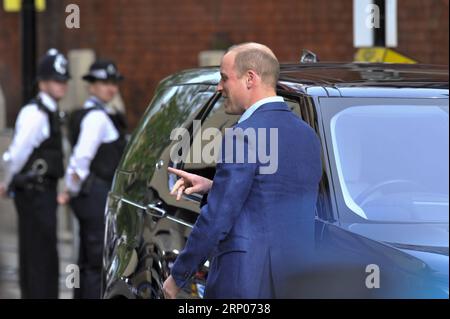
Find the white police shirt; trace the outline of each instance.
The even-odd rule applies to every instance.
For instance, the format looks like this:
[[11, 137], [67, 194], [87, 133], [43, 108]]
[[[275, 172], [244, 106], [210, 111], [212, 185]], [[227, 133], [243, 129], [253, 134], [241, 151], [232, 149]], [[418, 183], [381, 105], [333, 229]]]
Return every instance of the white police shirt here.
[[[31, 103], [24, 106], [20, 111], [15, 124], [15, 130], [12, 142], [7, 150], [2, 157], [2, 165], [4, 169], [4, 174], [3, 183], [6, 187], [10, 183], [14, 175], [21, 171], [34, 150], [40, 146], [40, 144], [50, 137], [50, 123], [47, 114], [39, 109], [37, 103]], [[40, 92], [38, 95], [44, 106], [53, 112], [57, 110], [57, 103], [54, 99], [44, 92]]]
[[[119, 134], [112, 121], [104, 111], [100, 110], [92, 110], [85, 115], [82, 120], [80, 126], [80, 133], [76, 144], [73, 149], [65, 175], [65, 182], [66, 188], [73, 197], [80, 191], [82, 183], [88, 176], [90, 172], [90, 165], [102, 143], [111, 143], [119, 138]], [[95, 97], [91, 96], [85, 103], [83, 107], [84, 109], [95, 107], [96, 103], [104, 106], [106, 112], [113, 113], [113, 110], [106, 106], [100, 100]], [[71, 176], [75, 173], [81, 179], [77, 181]]]

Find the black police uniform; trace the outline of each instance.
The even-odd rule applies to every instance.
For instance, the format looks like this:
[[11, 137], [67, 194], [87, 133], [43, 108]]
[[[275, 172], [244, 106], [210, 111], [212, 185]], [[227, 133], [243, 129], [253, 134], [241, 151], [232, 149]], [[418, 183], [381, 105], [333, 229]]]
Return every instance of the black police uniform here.
[[[51, 111], [38, 96], [26, 105], [35, 104], [40, 111], [46, 114], [49, 125], [49, 137], [42, 142], [39, 146], [35, 148], [20, 172], [14, 175], [9, 186], [9, 191], [14, 197], [14, 201], [18, 214], [19, 246], [19, 265], [20, 285], [22, 298], [42, 299], [47, 298], [58, 298], [59, 263], [57, 249], [57, 220], [56, 216], [57, 204], [57, 183], [59, 178], [64, 175], [61, 124], [58, 110]], [[67, 62], [63, 55], [52, 49], [41, 60], [38, 69], [38, 80], [49, 80], [66, 81], [70, 78], [67, 68]]]
[[[80, 245], [78, 262], [80, 267], [80, 288], [75, 290], [74, 298], [92, 299], [101, 297], [101, 274], [104, 238], [104, 214], [107, 195], [110, 189], [114, 174], [123, 152], [126, 142], [125, 135], [126, 127], [124, 118], [121, 113], [112, 114], [107, 112], [105, 107], [100, 100], [92, 97], [87, 101], [91, 106], [74, 112], [69, 122], [70, 141], [73, 147], [79, 142], [79, 138], [82, 120], [94, 110], [104, 112], [112, 122], [118, 134], [118, 138], [114, 141], [107, 143], [101, 143], [95, 155], [90, 164], [88, 177], [83, 181], [81, 189], [77, 195], [71, 198], [71, 206], [80, 224]], [[82, 78], [90, 82], [99, 80], [114, 81], [119, 81], [123, 78], [118, 72], [114, 64], [110, 61], [97, 61], [92, 65], [88, 74]]]

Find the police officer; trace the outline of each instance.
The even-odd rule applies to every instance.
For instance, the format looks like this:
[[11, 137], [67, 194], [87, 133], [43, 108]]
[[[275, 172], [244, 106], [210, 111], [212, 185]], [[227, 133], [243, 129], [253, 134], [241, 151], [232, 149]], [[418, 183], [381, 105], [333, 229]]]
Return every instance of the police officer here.
[[39, 89], [38, 95], [20, 110], [16, 123], [13, 139], [7, 151], [3, 154], [2, 163], [5, 168], [5, 175], [0, 187], [0, 194], [4, 196], [8, 194], [13, 197], [18, 214], [19, 248], [19, 269], [20, 285], [22, 298], [58, 298], [58, 285], [59, 271], [57, 247], [57, 220], [56, 216], [57, 202], [57, 180], [64, 175], [62, 143], [58, 102], [66, 93], [69, 76], [67, 59], [55, 49], [50, 49], [40, 61], [38, 67], [37, 78]]
[[98, 60], [91, 65], [89, 72], [82, 78], [89, 83], [88, 88], [91, 95], [84, 104], [83, 109], [72, 114], [69, 124], [70, 137], [73, 148], [65, 177], [66, 191], [57, 198], [61, 204], [67, 203], [70, 196], [70, 204], [80, 224], [80, 243], [79, 256], [80, 278], [80, 288], [75, 288], [74, 298], [101, 298], [101, 274], [104, 232], [104, 211], [108, 192], [110, 188], [115, 170], [118, 164], [125, 146], [125, 122], [122, 114], [114, 111], [106, 105], [118, 94], [118, 84], [123, 79], [114, 62], [107, 60]]

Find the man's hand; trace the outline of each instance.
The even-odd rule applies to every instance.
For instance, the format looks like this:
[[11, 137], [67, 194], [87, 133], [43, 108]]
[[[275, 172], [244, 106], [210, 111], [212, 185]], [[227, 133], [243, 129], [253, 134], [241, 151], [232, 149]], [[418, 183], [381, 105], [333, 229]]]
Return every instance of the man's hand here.
[[0, 183], [0, 197], [7, 197], [7, 190], [6, 186], [2, 183]]
[[57, 201], [59, 205], [65, 205], [69, 202], [70, 198], [70, 196], [68, 192], [66, 191], [63, 192], [57, 195]]
[[163, 289], [164, 295], [166, 299], [175, 299], [177, 295], [181, 289], [177, 286], [175, 281], [173, 277], [170, 275], [165, 281], [163, 285]]
[[181, 178], [175, 183], [175, 184], [172, 190], [171, 189], [171, 194], [177, 196], [176, 200], [180, 200], [183, 193], [188, 194], [197, 193], [204, 194], [208, 192], [211, 188], [213, 182], [210, 180], [201, 176], [185, 172], [185, 171], [172, 168], [168, 167], [168, 172], [175, 174]]

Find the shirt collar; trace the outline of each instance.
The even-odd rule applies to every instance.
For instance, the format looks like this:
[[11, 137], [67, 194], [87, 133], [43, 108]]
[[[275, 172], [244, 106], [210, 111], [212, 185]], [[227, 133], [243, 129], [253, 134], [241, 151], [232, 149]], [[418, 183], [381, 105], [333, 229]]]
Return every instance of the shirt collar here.
[[85, 108], [89, 108], [94, 107], [98, 105], [104, 107], [105, 107], [105, 105], [101, 100], [94, 96], [90, 96], [85, 102], [83, 106]]
[[276, 102], [284, 102], [284, 101], [283, 97], [277, 96], [273, 96], [271, 97], [265, 98], [258, 101], [248, 108], [242, 115], [238, 121], [238, 123], [240, 123], [244, 121], [250, 117], [258, 108], [264, 104]]
[[98, 98], [97, 97], [92, 95], [86, 100], [83, 106], [84, 109], [93, 107], [98, 106], [102, 107], [108, 114], [115, 114], [115, 110], [108, 104], [106, 104]]
[[57, 111], [57, 107], [58, 107], [56, 100], [52, 98], [49, 94], [46, 93], [41, 91], [38, 95], [43, 104], [51, 111], [53, 112]]

